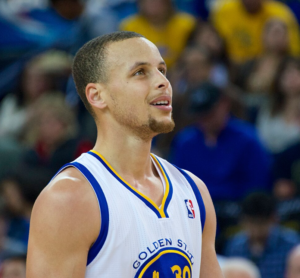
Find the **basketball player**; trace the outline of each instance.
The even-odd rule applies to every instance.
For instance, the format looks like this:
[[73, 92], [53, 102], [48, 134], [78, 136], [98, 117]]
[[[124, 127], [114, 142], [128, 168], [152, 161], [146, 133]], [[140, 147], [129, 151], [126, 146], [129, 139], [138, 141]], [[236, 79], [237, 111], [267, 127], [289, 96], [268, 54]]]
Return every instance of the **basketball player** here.
[[210, 196], [204, 183], [193, 175], [170, 164], [164, 160], [150, 153], [151, 139], [159, 133], [172, 131], [174, 124], [172, 118], [172, 88], [166, 77], [166, 66], [156, 46], [139, 34], [131, 32], [117, 32], [91, 40], [79, 50], [74, 60], [73, 73], [78, 92], [86, 106], [93, 116], [98, 127], [98, 136], [94, 149], [82, 155], [75, 161], [64, 166], [38, 197], [32, 212], [28, 254], [27, 278], [131, 278], [135, 277], [164, 278], [185, 278], [189, 277], [214, 278], [223, 277], [217, 261], [214, 245], [216, 225], [215, 213]]

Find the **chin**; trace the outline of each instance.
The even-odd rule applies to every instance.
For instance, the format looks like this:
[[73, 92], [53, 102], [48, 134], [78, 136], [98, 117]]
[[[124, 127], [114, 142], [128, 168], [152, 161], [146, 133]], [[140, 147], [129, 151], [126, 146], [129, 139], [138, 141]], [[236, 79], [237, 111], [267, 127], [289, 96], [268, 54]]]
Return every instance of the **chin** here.
[[175, 124], [172, 118], [171, 119], [164, 121], [158, 121], [154, 119], [151, 119], [149, 123], [149, 126], [152, 131], [159, 134], [162, 133], [168, 133], [174, 130]]

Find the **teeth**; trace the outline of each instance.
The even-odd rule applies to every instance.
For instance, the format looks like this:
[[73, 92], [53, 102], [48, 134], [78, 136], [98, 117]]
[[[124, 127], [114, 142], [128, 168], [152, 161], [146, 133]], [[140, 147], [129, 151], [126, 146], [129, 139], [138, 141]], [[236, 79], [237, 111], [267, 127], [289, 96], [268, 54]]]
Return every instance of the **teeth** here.
[[168, 101], [159, 101], [153, 104], [154, 105], [167, 105], [168, 103]]

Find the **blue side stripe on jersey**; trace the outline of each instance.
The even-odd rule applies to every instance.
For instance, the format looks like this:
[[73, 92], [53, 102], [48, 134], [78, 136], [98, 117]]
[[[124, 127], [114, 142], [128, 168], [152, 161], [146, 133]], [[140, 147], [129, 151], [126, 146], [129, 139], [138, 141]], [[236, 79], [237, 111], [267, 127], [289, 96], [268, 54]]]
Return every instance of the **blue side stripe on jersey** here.
[[92, 152], [88, 152], [89, 154], [93, 156], [100, 161], [107, 170], [123, 185], [134, 194], [142, 201], [156, 214], [158, 218], [162, 218], [160, 214], [154, 206], [149, 202], [141, 196], [136, 192], [133, 190], [125, 183], [116, 175], [115, 174], [98, 155]]
[[180, 171], [187, 180], [191, 186], [194, 192], [199, 208], [200, 212], [200, 216], [202, 228], [202, 233], [205, 225], [206, 213], [205, 206], [200, 192], [197, 186], [192, 178], [183, 170], [175, 165], [172, 165], [175, 167]]
[[172, 198], [173, 192], [173, 187], [170, 179], [165, 169], [162, 164], [159, 160], [157, 156], [155, 156], [157, 160], [164, 172], [166, 176], [169, 183], [169, 193], [166, 200], [164, 210], [166, 217], [170, 217], [169, 216], [167, 212], [167, 209], [170, 202]]
[[102, 190], [102, 189], [97, 181], [87, 168], [81, 164], [77, 162], [73, 162], [68, 165], [68, 166], [72, 166], [78, 169], [86, 178], [89, 182], [93, 188], [96, 194], [99, 204], [101, 216], [101, 227], [99, 235], [97, 239], [90, 249], [88, 253], [87, 264], [88, 265], [93, 261], [102, 248], [104, 244], [107, 237], [109, 224], [109, 212], [107, 202], [104, 194]]

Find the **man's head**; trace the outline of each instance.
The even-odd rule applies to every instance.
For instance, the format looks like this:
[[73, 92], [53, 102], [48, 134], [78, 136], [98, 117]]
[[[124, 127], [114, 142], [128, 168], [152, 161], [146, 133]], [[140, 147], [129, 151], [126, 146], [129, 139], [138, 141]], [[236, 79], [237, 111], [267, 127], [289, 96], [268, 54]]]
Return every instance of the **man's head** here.
[[17, 257], [12, 257], [8, 259], [7, 259], [3, 262], [1, 271], [2, 273], [1, 277], [4, 278], [25, 278], [26, 276], [26, 257], [24, 256], [15, 256]]
[[80, 0], [50, 0], [50, 3], [52, 7], [56, 10], [59, 15], [68, 20], [73, 20], [79, 17], [82, 13], [84, 9], [84, 1]]
[[153, 24], [164, 24], [170, 17], [173, 13], [174, 8], [171, 0], [138, 0], [138, 5], [140, 14], [144, 16], [147, 20]]
[[190, 91], [189, 108], [190, 112], [194, 114], [196, 118], [198, 123], [202, 129], [204, 133], [213, 134], [217, 135], [223, 130], [227, 123], [230, 112], [230, 101], [224, 90], [216, 86], [210, 82], [203, 82], [194, 88]]
[[273, 18], [269, 20], [265, 24], [264, 28], [263, 37], [263, 41], [264, 47], [266, 52], [270, 53], [271, 52], [278, 55], [279, 54], [285, 54], [288, 52], [289, 46], [289, 41], [288, 30], [287, 26], [285, 22], [278, 18]]
[[261, 277], [258, 269], [251, 261], [245, 259], [239, 258], [233, 258], [231, 259], [227, 259], [224, 264], [225, 265], [221, 268], [223, 273], [225, 278], [259, 278]]
[[132, 32], [116, 32], [95, 39], [84, 45], [77, 53], [73, 65], [73, 74], [78, 93], [89, 111], [94, 117], [97, 123], [101, 122], [103, 128], [103, 123], [109, 121], [109, 126], [117, 124], [122, 128], [128, 129], [132, 131], [141, 138], [148, 139], [159, 133], [171, 131], [174, 127], [171, 110], [172, 87], [166, 77], [166, 66], [156, 46], [139, 34]]
[[286, 278], [300, 278], [300, 245], [297, 245], [290, 253], [287, 260]]
[[197, 46], [187, 47], [182, 56], [182, 66], [184, 70], [185, 78], [189, 86], [189, 87], [193, 87], [203, 82], [207, 81], [210, 77], [213, 64], [210, 53], [204, 48]]
[[240, 0], [248, 13], [254, 14], [260, 12], [263, 6], [263, 2], [266, 0]]
[[247, 196], [242, 205], [242, 224], [245, 230], [249, 237], [251, 243], [259, 242], [260, 243], [266, 243], [267, 239], [269, 236], [271, 227], [273, 226], [276, 218], [275, 216], [276, 204], [274, 198], [264, 193], [257, 192]]

